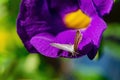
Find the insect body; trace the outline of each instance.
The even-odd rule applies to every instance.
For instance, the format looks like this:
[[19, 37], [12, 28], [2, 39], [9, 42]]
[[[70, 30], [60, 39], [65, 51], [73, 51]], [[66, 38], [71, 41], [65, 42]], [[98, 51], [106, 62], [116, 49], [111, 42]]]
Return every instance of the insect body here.
[[75, 40], [74, 38], [74, 44], [65, 44], [55, 43], [51, 43], [51, 45], [62, 50], [64, 50], [69, 52], [73, 55], [71, 56], [74, 56], [79, 53], [77, 53], [79, 43], [80, 43], [82, 39], [82, 35], [78, 29], [76, 32]]

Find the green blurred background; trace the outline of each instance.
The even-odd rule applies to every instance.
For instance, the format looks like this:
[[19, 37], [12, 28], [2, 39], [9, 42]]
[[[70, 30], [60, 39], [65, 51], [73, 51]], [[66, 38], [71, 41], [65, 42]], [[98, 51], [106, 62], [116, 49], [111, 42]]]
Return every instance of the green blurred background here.
[[57, 59], [53, 59], [45, 57], [39, 54], [31, 54], [27, 52], [27, 51], [20, 40], [16, 32], [16, 20], [19, 9], [20, 0], [0, 0], [0, 80], [120, 80], [120, 1], [116, 0], [116, 1], [110, 14], [111, 15], [104, 16], [105, 21], [108, 23], [108, 28], [104, 33], [100, 49], [99, 50], [99, 55], [97, 55], [95, 59], [91, 61], [86, 56], [76, 59], [65, 59], [61, 58]]

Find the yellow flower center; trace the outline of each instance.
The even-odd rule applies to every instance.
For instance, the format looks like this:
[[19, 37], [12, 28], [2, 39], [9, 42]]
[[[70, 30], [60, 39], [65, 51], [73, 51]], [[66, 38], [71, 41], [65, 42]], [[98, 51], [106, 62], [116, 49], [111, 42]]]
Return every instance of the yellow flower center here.
[[74, 12], [69, 13], [64, 16], [63, 20], [65, 24], [68, 28], [77, 29], [87, 28], [91, 21], [91, 18], [85, 14], [79, 9], [80, 10], [78, 10]]

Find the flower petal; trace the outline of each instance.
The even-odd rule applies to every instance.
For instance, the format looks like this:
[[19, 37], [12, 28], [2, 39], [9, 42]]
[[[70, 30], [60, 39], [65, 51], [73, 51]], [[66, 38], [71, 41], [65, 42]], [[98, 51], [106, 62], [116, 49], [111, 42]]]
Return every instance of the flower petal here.
[[18, 16], [17, 23], [17, 29], [18, 35], [19, 35], [21, 39], [28, 51], [34, 53], [38, 51], [30, 44], [30, 39], [34, 36], [40, 33], [47, 32], [51, 34], [52, 35], [56, 35], [60, 32], [66, 29], [63, 23], [62, 24], [62, 20], [59, 17], [54, 15], [55, 16], [51, 16], [51, 15], [48, 9], [48, 5], [46, 0], [22, 0], [20, 8], [20, 12]]
[[[90, 51], [93, 44], [93, 43], [90, 38], [89, 38], [85, 36], [83, 36], [83, 38], [81, 42], [80, 43], [78, 49], [79, 47], [78, 53], [80, 53], [75, 56], [72, 56], [71, 53], [67, 52], [69, 51], [64, 51], [61, 53], [61, 57], [72, 58], [76, 58], [82, 56], [86, 54]], [[55, 41], [56, 39], [56, 43], [67, 44], [74, 44], [75, 34], [76, 36], [76, 30], [66, 30], [68, 31], [64, 31], [60, 33], [59, 34], [56, 38]]]
[[55, 41], [56, 43], [65, 44], [74, 44], [74, 39], [76, 34], [76, 30], [68, 30], [61, 32], [56, 36]]
[[37, 35], [33, 37], [32, 38], [30, 41], [30, 42], [38, 52], [45, 56], [55, 58], [59, 57], [72, 58], [76, 58], [82, 56], [86, 54], [90, 51], [93, 44], [90, 39], [86, 39], [84, 37], [80, 45], [79, 46], [79, 52], [77, 53], [80, 53], [75, 56], [72, 56], [71, 53], [70, 53], [67, 51], [63, 51], [58, 48], [55, 47], [49, 44], [53, 43], [68, 44], [74, 44], [74, 39], [76, 31], [74, 30], [69, 30], [67, 31], [61, 32], [56, 38], [53, 36], [52, 36], [48, 33], [44, 33]]
[[92, 0], [78, 0], [79, 2], [80, 10], [81, 8], [83, 12], [90, 16], [92, 16], [98, 14]]
[[93, 59], [96, 54], [97, 50], [99, 47], [102, 36], [102, 34], [106, 28], [107, 26], [105, 22], [99, 17], [98, 16], [94, 16], [92, 19], [92, 21], [90, 25], [86, 31], [85, 31], [83, 35], [87, 37], [91, 38], [92, 42], [93, 40], [94, 45], [92, 50], [89, 54], [88, 52], [88, 57], [91, 59]]
[[109, 13], [114, 2], [114, 0], [93, 0], [95, 6], [96, 6], [98, 12], [99, 10], [99, 12], [102, 16], [106, 14], [110, 14]]
[[42, 27], [46, 25], [46, 19], [48, 18], [49, 14], [47, 6], [47, 3], [43, 0], [22, 0], [20, 7], [20, 12], [17, 19], [17, 30], [18, 34], [22, 40], [25, 46], [29, 52], [37, 52], [35, 48], [34, 50], [34, 47], [30, 44], [29, 40], [30, 42], [31, 37], [37, 34], [42, 31], [44, 31], [48, 29], [48, 27]]
[[37, 51], [43, 55], [49, 57], [56, 58], [60, 55], [58, 55], [59, 51], [60, 50], [50, 45], [53, 41], [54, 37], [48, 33], [41, 33], [43, 34], [39, 34], [33, 37], [32, 38], [30, 41], [30, 43], [34, 46]]
[[62, 15], [60, 14], [64, 15], [64, 14], [78, 9], [79, 7], [77, 0], [48, 0], [49, 9], [53, 16], [55, 14], [59, 14]]

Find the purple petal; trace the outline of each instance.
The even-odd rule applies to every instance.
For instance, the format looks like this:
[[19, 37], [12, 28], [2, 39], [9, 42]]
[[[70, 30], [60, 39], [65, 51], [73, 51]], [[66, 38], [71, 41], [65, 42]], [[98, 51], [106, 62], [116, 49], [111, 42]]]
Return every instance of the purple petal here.
[[94, 4], [99, 12], [102, 16], [106, 14], [109, 14], [110, 11], [114, 2], [114, 0], [93, 0]]
[[34, 50], [34, 47], [30, 44], [29, 40], [30, 42], [31, 37], [39, 33], [40, 32], [47, 30], [48, 30], [48, 27], [42, 27], [48, 25], [46, 24], [46, 20], [49, 16], [49, 14], [46, 2], [45, 0], [44, 1], [42, 0], [43, 1], [39, 0], [22, 0], [20, 7], [20, 12], [18, 16], [17, 23], [17, 31], [22, 41], [29, 52], [37, 52], [35, 48]]
[[87, 39], [84, 37], [79, 46], [79, 52], [80, 54], [75, 55], [77, 56], [72, 56], [71, 53], [70, 53], [67, 51], [63, 51], [50, 45], [52, 43], [68, 44], [74, 44], [74, 39], [76, 31], [74, 30], [67, 30], [69, 31], [64, 31], [59, 34], [56, 38], [53, 36], [52, 36], [48, 33], [44, 33], [37, 35], [33, 37], [32, 38], [30, 41], [30, 42], [38, 52], [45, 56], [51, 57], [54, 58], [61, 57], [72, 58], [76, 58], [82, 56], [86, 54], [90, 51], [93, 44], [91, 41], [91, 39]]
[[61, 18], [58, 18], [60, 17], [54, 15], [54, 16], [51, 15], [48, 9], [48, 4], [46, 3], [49, 3], [45, 0], [22, 0], [20, 8], [20, 12], [18, 16], [17, 23], [17, 31], [21, 39], [28, 51], [34, 53], [32, 52], [37, 52], [37, 51], [30, 43], [30, 39], [34, 36], [40, 33], [47, 32], [51, 34], [52, 35], [56, 35], [60, 32], [65, 30], [66, 29], [63, 23], [62, 22]]
[[54, 58], [61, 57], [65, 57], [70, 58], [69, 53], [67, 51], [63, 51], [50, 45], [52, 43], [68, 44], [73, 44], [74, 42], [75, 32], [76, 34], [75, 30], [67, 30], [69, 31], [64, 31], [59, 34], [58, 35], [55, 39], [55, 36], [53, 36], [48, 33], [42, 33], [33, 37], [32, 38], [30, 41], [30, 43], [35, 47], [33, 48], [37, 49], [38, 52], [45, 56]]
[[100, 18], [97, 16], [96, 16], [92, 18], [92, 21], [88, 28], [84, 33], [84, 36], [88, 37], [92, 40], [94, 45], [92, 50], [88, 55], [89, 58], [92, 59], [93, 59], [96, 54], [96, 52], [99, 47], [102, 36], [103, 33], [107, 26], [105, 22]]
[[79, 2], [80, 9], [85, 13], [90, 16], [97, 15], [98, 14], [92, 0], [78, 0]]
[[92, 47], [92, 48], [87, 55], [89, 58], [90, 59], [92, 59], [90, 60], [94, 59], [95, 55], [96, 56], [98, 49], [94, 44]]
[[[92, 48], [91, 48], [93, 44], [93, 43], [90, 38], [87, 37], [83, 35], [83, 38], [81, 42], [80, 43], [78, 49], [79, 47], [79, 53], [78, 51], [79, 54], [75, 56], [71, 56], [69, 52], [65, 51], [63, 51], [63, 54], [62, 52], [61, 57], [72, 58], [76, 58], [84, 55], [88, 53]], [[66, 44], [74, 44], [75, 34], [76, 36], [76, 30], [69, 30], [59, 33], [59, 35], [55, 38], [57, 39], [55, 39], [57, 43]]]
[[76, 34], [76, 30], [68, 30], [64, 31], [58, 34], [56, 38], [55, 37], [55, 41], [56, 43], [65, 44], [74, 44], [74, 39]]
[[54, 38], [54, 37], [47, 33], [44, 33], [37, 35], [33, 37], [32, 38], [30, 41], [30, 43], [36, 48], [34, 49], [38, 49], [36, 50], [43, 55], [49, 57], [56, 58], [60, 55], [58, 55], [59, 51], [60, 50], [56, 48], [51, 46], [50, 43], [52, 43]]
[[78, 9], [79, 7], [77, 0], [48, 0], [48, 2], [49, 8], [52, 14], [59, 14], [68, 12], [73, 11]]

